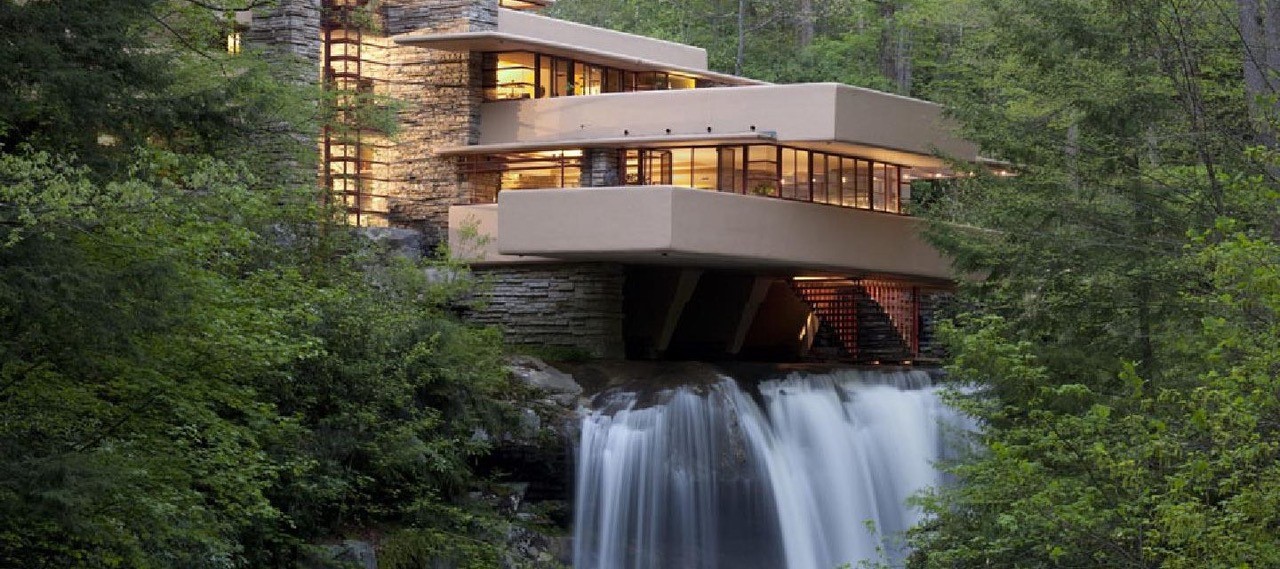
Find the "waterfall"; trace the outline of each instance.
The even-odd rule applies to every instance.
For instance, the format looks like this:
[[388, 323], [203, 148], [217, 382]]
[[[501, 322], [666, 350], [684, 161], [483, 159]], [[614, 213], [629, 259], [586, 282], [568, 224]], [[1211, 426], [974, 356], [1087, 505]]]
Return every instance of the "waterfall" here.
[[729, 377], [711, 385], [683, 386], [648, 394], [622, 391], [606, 392], [583, 418], [577, 469], [574, 557], [577, 569], [778, 569], [829, 569], [866, 560], [900, 564], [903, 553], [895, 537], [919, 520], [920, 513], [905, 504], [908, 495], [941, 481], [932, 463], [942, 457], [946, 424], [958, 424], [959, 418], [941, 403], [927, 373], [920, 371], [875, 372], [845, 370], [824, 374], [799, 374], [759, 384], [754, 396]]

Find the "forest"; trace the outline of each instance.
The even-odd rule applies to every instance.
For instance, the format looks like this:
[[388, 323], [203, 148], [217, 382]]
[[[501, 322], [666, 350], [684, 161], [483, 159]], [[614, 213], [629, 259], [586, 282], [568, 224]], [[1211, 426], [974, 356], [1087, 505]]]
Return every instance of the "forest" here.
[[[327, 120], [320, 91], [289, 79], [300, 72], [279, 60], [225, 50], [225, 20], [236, 9], [269, 7], [259, 0], [4, 0], [0, 2], [0, 404], [0, 567], [303, 567], [320, 543], [359, 528], [379, 528], [386, 538], [386, 566], [417, 567], [439, 558], [467, 567], [499, 567], [505, 521], [495, 512], [459, 499], [481, 482], [473, 466], [488, 444], [476, 431], [501, 432], [518, 414], [520, 395], [503, 369], [504, 347], [495, 330], [463, 324], [453, 309], [471, 293], [468, 280], [432, 281], [423, 269], [460, 270], [444, 261], [404, 259], [342, 228], [342, 215], [315, 198], [314, 145], [295, 136]], [[777, 82], [834, 81], [936, 101], [1009, 177], [957, 162], [962, 177], [917, 191], [911, 212], [928, 220], [931, 242], [954, 258], [962, 284], [945, 330], [952, 403], [980, 421], [971, 453], [944, 466], [953, 483], [915, 498], [928, 520], [907, 535], [910, 567], [1280, 567], [1280, 2], [1259, 0], [559, 0], [549, 15], [705, 47], [713, 69]]]
[[496, 567], [495, 516], [459, 506], [454, 498], [474, 486], [470, 459], [485, 449], [475, 430], [499, 431], [512, 414], [498, 337], [492, 331], [461, 324], [448, 307], [467, 291], [465, 285], [429, 282], [421, 263], [397, 256], [342, 228], [343, 217], [317, 199], [314, 146], [296, 137], [325, 119], [318, 88], [287, 80], [299, 71], [277, 59], [227, 54], [225, 11], [243, 4], [159, 0], [72, 0], [40, 2], [0, 2], [0, 102], [0, 534], [0, 566], [18, 568], [296, 567], [314, 557], [322, 538], [385, 525], [389, 552], [402, 542], [408, 564], [415, 550], [432, 550], [434, 557], [471, 560], [471, 567]]

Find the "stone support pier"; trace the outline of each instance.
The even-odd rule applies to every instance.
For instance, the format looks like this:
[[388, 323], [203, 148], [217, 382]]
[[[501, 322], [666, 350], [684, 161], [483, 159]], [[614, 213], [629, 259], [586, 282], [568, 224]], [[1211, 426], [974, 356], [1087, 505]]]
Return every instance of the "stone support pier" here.
[[478, 323], [496, 325], [504, 330], [507, 344], [573, 352], [600, 358], [621, 358], [623, 354], [622, 330], [623, 320], [623, 271], [621, 266], [609, 264], [540, 265], [518, 265], [476, 269], [476, 273], [484, 283], [483, 304], [468, 315], [468, 319]]

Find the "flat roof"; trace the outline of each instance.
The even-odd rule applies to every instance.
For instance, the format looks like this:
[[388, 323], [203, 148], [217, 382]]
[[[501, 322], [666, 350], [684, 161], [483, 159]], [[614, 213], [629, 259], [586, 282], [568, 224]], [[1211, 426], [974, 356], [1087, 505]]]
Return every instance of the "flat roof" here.
[[497, 30], [438, 33], [423, 30], [393, 36], [395, 43], [455, 52], [533, 51], [631, 71], [665, 71], [708, 80], [728, 85], [760, 85], [768, 82], [708, 70], [705, 50], [692, 46], [570, 22], [510, 9], [498, 9]]
[[767, 85], [769, 82], [674, 64], [668, 62], [593, 49], [503, 32], [482, 31], [435, 34], [420, 34], [413, 32], [393, 37], [396, 43], [453, 52], [482, 52], [527, 51], [569, 58], [588, 63], [618, 68], [630, 71], [664, 71], [717, 82], [729, 85]]

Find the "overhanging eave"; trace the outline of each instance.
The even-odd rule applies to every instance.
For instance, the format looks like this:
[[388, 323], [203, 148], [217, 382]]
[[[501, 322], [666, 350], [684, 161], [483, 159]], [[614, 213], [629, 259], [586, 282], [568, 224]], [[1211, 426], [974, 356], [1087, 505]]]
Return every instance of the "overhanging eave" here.
[[512, 152], [530, 152], [579, 148], [652, 147], [674, 146], [694, 144], [701, 145], [772, 143], [777, 141], [770, 133], [751, 132], [728, 134], [682, 134], [658, 136], [631, 136], [549, 140], [442, 147], [433, 150], [437, 155], [458, 156], [492, 154]]
[[768, 82], [640, 57], [630, 56], [625, 54], [572, 45], [554, 41], [497, 31], [477, 31], [479, 32], [434, 33], [410, 33], [396, 36], [392, 39], [399, 44], [455, 52], [479, 52], [528, 51], [569, 58], [584, 62], [632, 71], [664, 71], [728, 85], [770, 85]]

